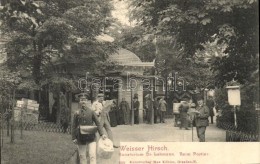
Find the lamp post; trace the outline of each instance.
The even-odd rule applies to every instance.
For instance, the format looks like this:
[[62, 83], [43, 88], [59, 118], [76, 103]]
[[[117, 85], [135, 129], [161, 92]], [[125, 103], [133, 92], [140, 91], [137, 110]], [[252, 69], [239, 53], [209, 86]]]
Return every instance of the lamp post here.
[[135, 125], [134, 124], [134, 115], [133, 102], [133, 94], [132, 81], [131, 82], [131, 126]]
[[226, 87], [228, 94], [228, 100], [229, 104], [233, 106], [234, 110], [234, 123], [236, 129], [237, 127], [237, 123], [236, 110], [236, 106], [240, 106], [241, 104], [240, 91], [240, 87], [238, 86], [228, 86]]
[[167, 82], [168, 90], [167, 98], [167, 102], [168, 106], [167, 104], [169, 110], [173, 108], [173, 105], [171, 93], [173, 84], [172, 73], [170, 73], [169, 76], [169, 78]]

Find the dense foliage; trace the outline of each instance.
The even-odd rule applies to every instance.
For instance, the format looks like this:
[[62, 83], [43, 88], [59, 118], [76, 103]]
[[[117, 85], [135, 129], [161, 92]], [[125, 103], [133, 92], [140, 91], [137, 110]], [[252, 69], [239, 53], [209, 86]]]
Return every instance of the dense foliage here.
[[3, 67], [0, 67], [0, 88], [1, 92], [0, 93], [0, 112], [3, 113], [13, 105], [11, 100], [13, 99], [13, 94], [15, 89], [19, 83], [21, 79], [20, 76], [19, 72], [15, 73], [13, 73], [4, 69]]
[[194, 1], [188, 0], [147, 0], [143, 1], [133, 0], [129, 3], [131, 11], [130, 15], [134, 23], [135, 21], [137, 26], [141, 26], [145, 34], [154, 35], [158, 42], [156, 48], [157, 68], [161, 69], [161, 75], [166, 74], [173, 70], [180, 73], [193, 85], [200, 88], [213, 88], [217, 87], [215, 100], [218, 108], [224, 110], [222, 121], [233, 124], [233, 116], [232, 107], [228, 105], [227, 98], [227, 91], [225, 88], [231, 81], [235, 81], [240, 84], [241, 94], [241, 102], [240, 110], [238, 114], [238, 127], [255, 133], [257, 129], [255, 115], [255, 108], [259, 103], [259, 25], [258, 21], [259, 17], [258, 0], [234, 0], [230, 1], [222, 0], [198, 0]]
[[226, 82], [231, 81], [233, 78], [242, 84], [244, 84], [251, 75], [257, 68], [258, 63], [256, 61], [258, 51], [258, 28], [259, 26], [257, 22], [258, 18], [258, 1], [254, 0], [239, 0], [229, 1], [221, 0], [217, 1], [213, 0], [208, 1], [200, 0], [195, 1], [183, 0], [150, 0], [142, 1], [134, 0], [129, 3], [132, 8], [131, 19], [136, 20], [137, 24], [143, 26], [148, 31], [161, 36], [168, 36], [175, 40], [179, 48], [174, 52], [179, 52], [182, 58], [194, 58], [196, 51], [205, 49], [204, 44], [208, 42], [213, 42], [217, 40], [217, 46], [224, 44], [227, 44], [223, 51], [227, 55], [223, 56], [214, 56], [217, 54], [210, 54], [215, 57], [210, 66], [215, 75], [215, 85], [220, 86], [224, 86]]
[[23, 72], [26, 80], [31, 81], [40, 87], [43, 81], [46, 81], [46, 78], [50, 78], [50, 73], [48, 67], [50, 67], [53, 62], [61, 61], [66, 63], [69, 60], [80, 60], [84, 58], [89, 63], [86, 63], [91, 70], [97, 61], [104, 61], [108, 55], [113, 49], [111, 44], [98, 41], [95, 37], [103, 33], [104, 29], [108, 27], [112, 21], [110, 12], [112, 8], [110, 1], [104, 0], [78, 0], [80, 1], [67, 0], [27, 1], [20, 0], [16, 1], [9, 1], [5, 3], [1, 11], [1, 30], [9, 37], [9, 41], [6, 45], [7, 57], [7, 65], [11, 70], [15, 71], [19, 70]]

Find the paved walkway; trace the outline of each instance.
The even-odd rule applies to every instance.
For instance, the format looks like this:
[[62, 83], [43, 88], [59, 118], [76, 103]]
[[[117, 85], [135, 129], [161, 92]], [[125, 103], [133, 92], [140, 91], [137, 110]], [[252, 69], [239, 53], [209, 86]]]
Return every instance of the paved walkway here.
[[[157, 142], [192, 142], [192, 130], [181, 130], [177, 127], [174, 127], [173, 120], [174, 119], [168, 119], [167, 118], [166, 123], [161, 123], [152, 125], [146, 124], [132, 125], [134, 126], [128, 125], [121, 125], [112, 128], [115, 140], [115, 144], [120, 145], [120, 142], [150, 142], [148, 141]], [[226, 135], [225, 131], [216, 127], [216, 124], [210, 124], [208, 128], [207, 126], [206, 133], [206, 142], [225, 142], [225, 135]], [[109, 160], [99, 159], [99, 164], [113, 164], [118, 163], [119, 159], [119, 149], [115, 149], [115, 151], [111, 159]], [[194, 135], [194, 142], [198, 142], [196, 131], [196, 128], [193, 129]]]
[[[112, 128], [113, 134], [114, 134], [115, 142], [119, 144], [121, 142], [145, 142], [149, 141], [156, 142], [192, 142], [192, 131], [190, 127], [190, 130], [181, 130], [177, 127], [174, 127], [173, 120], [174, 119], [168, 119], [167, 118], [166, 123], [160, 123], [152, 125], [148, 124], [130, 125], [121, 125]], [[206, 132], [206, 142], [225, 142], [225, 135], [226, 135], [224, 130], [217, 128], [215, 124], [211, 124], [207, 127]], [[193, 127], [194, 141], [197, 141], [196, 130], [197, 129]]]
[[[173, 119], [168, 119], [167, 118], [166, 123], [160, 123], [152, 125], [148, 124], [131, 125], [119, 125], [116, 127], [112, 127], [115, 143], [116, 145], [120, 145], [120, 142], [192, 142], [192, 134], [192, 130], [181, 130], [177, 127], [174, 127]], [[206, 142], [225, 142], [225, 136], [226, 134], [224, 130], [217, 128], [215, 124], [210, 124], [206, 131]], [[106, 160], [104, 159], [98, 158], [98, 164], [114, 164], [119, 163], [119, 149], [115, 149], [115, 150], [111, 158], [111, 159]], [[193, 142], [198, 142], [198, 140], [196, 134], [196, 128], [193, 129], [194, 135], [194, 140]], [[68, 164], [75, 164], [72, 162], [68, 162]], [[71, 160], [74, 161], [76, 160]]]

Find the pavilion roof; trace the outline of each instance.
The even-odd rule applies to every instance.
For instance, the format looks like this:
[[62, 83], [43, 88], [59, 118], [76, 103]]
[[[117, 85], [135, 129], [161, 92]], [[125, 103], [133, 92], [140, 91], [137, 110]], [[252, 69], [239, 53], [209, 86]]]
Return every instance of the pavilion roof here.
[[117, 52], [109, 56], [108, 61], [111, 61], [119, 65], [126, 66], [148, 67], [152, 67], [154, 66], [154, 62], [142, 62], [139, 57], [130, 51], [122, 48], [120, 48]]

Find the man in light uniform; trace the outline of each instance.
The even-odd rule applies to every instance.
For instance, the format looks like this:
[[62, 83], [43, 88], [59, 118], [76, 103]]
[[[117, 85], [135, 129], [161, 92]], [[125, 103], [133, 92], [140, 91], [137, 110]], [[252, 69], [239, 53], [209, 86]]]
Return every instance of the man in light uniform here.
[[[93, 109], [99, 118], [101, 126], [104, 127], [107, 133], [109, 139], [113, 142], [113, 136], [110, 124], [110, 120], [109, 115], [110, 106], [108, 105], [104, 107], [103, 103], [104, 99], [104, 95], [102, 94], [98, 94], [97, 100], [93, 102], [92, 107], [92, 111]], [[118, 148], [119, 147], [114, 145], [114, 148]]]

